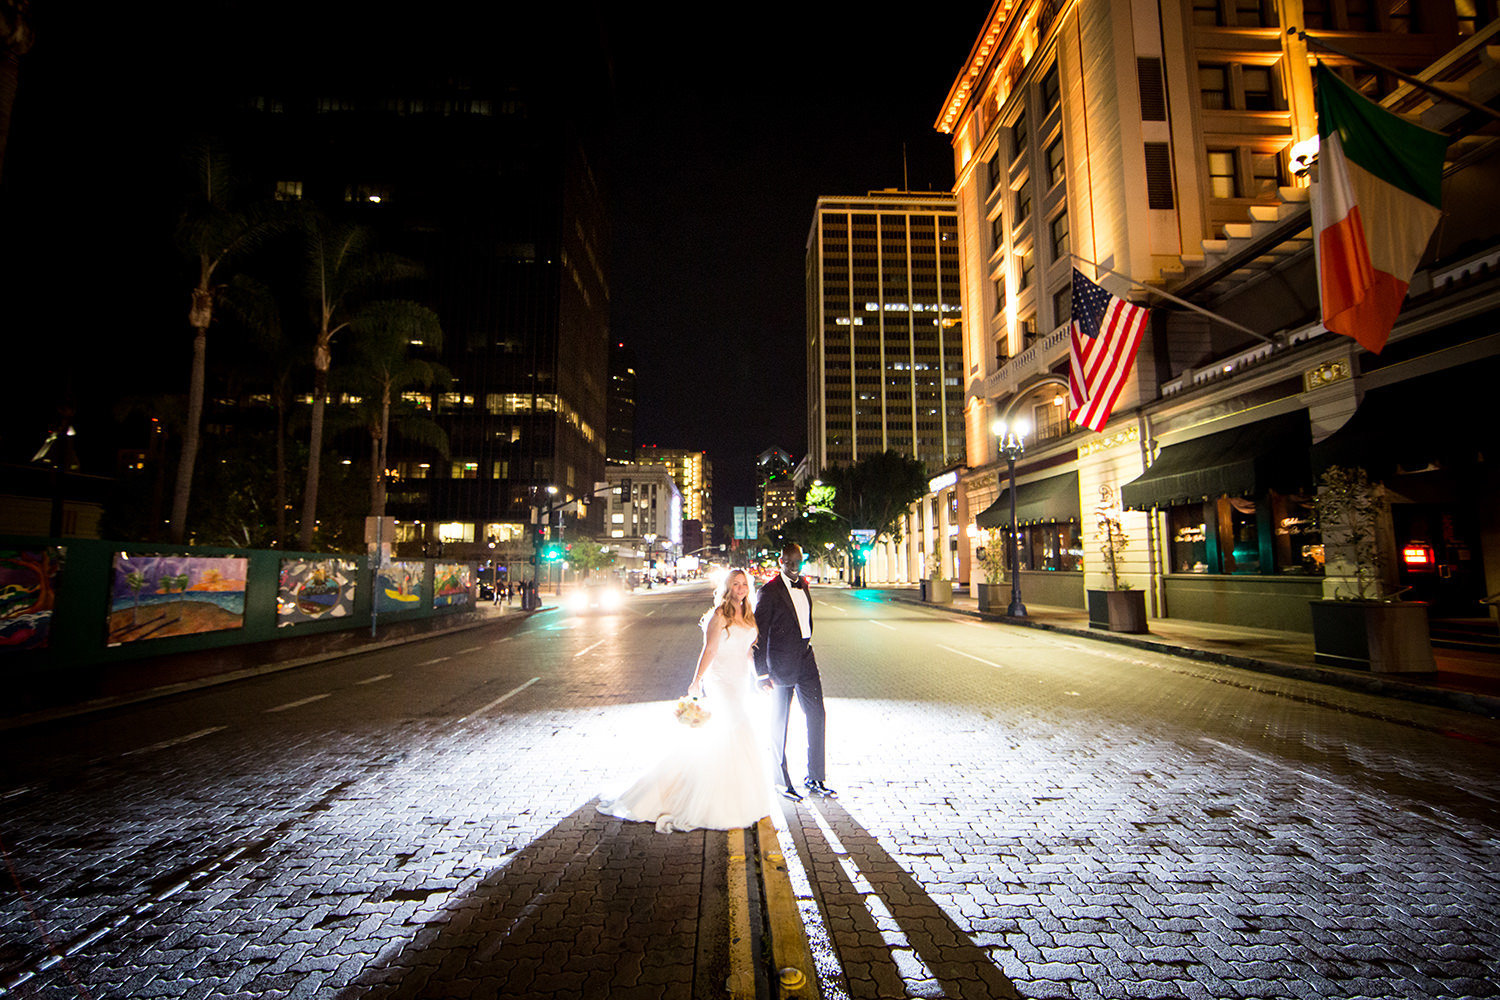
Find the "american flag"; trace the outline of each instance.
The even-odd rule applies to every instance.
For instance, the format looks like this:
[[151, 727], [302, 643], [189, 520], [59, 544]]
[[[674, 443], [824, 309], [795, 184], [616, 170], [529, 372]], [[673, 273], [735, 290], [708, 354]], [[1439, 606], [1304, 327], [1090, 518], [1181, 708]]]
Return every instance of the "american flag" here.
[[1096, 431], [1102, 431], [1118, 399], [1133, 364], [1149, 310], [1121, 300], [1085, 277], [1075, 268], [1073, 272], [1071, 302], [1070, 420]]

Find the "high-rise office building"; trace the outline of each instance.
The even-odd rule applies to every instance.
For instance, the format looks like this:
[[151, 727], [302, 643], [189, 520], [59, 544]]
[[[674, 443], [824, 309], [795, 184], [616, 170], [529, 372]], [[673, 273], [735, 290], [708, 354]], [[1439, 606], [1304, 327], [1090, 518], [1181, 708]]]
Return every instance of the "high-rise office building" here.
[[917, 458], [936, 470], [964, 457], [962, 341], [957, 213], [952, 195], [888, 190], [855, 197], [822, 197], [817, 202], [806, 253], [808, 398], [810, 465], [815, 469], [852, 463], [866, 456], [890, 450]]
[[609, 383], [607, 391], [607, 427], [606, 458], [610, 463], [630, 463], [634, 454], [637, 378], [634, 351], [617, 341], [611, 345], [609, 353]]
[[[413, 353], [441, 361], [453, 377], [446, 385], [408, 386], [402, 400], [434, 421], [447, 436], [447, 454], [392, 429], [387, 513], [397, 518], [397, 545], [520, 562], [529, 552], [524, 529], [540, 491], [551, 485], [564, 500], [588, 496], [605, 476], [608, 334], [607, 221], [595, 154], [610, 104], [607, 60], [592, 31], [541, 11], [485, 13], [443, 2], [408, 29], [374, 25], [329, 26], [316, 36], [346, 41], [351, 58], [291, 60], [245, 74], [238, 114], [225, 123], [238, 179], [266, 196], [313, 206], [334, 219], [370, 227], [378, 248], [420, 263], [422, 276], [380, 292], [387, 297], [415, 299], [437, 312], [445, 338], [440, 353], [414, 344]], [[350, 337], [334, 341], [337, 367]], [[422, 44], [429, 32], [445, 41], [440, 47]]]

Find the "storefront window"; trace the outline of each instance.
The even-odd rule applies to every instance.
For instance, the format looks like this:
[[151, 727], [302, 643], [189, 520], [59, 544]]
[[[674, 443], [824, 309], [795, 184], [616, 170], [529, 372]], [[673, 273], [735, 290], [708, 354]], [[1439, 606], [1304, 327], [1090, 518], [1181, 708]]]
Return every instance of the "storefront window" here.
[[1215, 501], [1176, 506], [1167, 511], [1167, 529], [1170, 554], [1170, 572], [1239, 575], [1302, 574], [1321, 575], [1323, 559], [1321, 540], [1307, 498], [1271, 493], [1260, 499], [1221, 497]]
[[1231, 540], [1229, 554], [1232, 561], [1226, 560], [1225, 572], [1238, 575], [1259, 575], [1261, 571], [1260, 542], [1257, 519], [1257, 506], [1255, 501], [1239, 498], [1223, 498], [1219, 503], [1227, 508], [1229, 536]]
[[1204, 504], [1198, 503], [1170, 509], [1168, 513], [1168, 527], [1171, 556], [1171, 573], [1209, 573], [1204, 510]]
[[[1082, 570], [1082, 544], [1081, 527], [1074, 523], [1060, 522], [1022, 526], [1018, 543], [1021, 570], [1061, 571], [1072, 572]], [[1010, 559], [1007, 551], [1006, 560], [1008, 567]], [[1004, 545], [1003, 532], [999, 537]]]

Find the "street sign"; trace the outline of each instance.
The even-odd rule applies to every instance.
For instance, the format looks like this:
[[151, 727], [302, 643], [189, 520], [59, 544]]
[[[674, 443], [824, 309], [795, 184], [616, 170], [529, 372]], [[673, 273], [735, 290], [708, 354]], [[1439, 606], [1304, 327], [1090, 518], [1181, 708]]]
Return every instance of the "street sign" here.
[[877, 532], [873, 529], [851, 529], [850, 534], [857, 541], [868, 544], [874, 541]]

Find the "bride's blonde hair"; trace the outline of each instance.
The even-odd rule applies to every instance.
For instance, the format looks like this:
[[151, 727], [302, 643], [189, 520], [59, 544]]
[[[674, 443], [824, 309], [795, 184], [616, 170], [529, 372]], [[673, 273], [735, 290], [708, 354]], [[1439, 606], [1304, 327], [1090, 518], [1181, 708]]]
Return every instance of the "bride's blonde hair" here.
[[705, 629], [715, 612], [723, 613], [726, 632], [734, 616], [733, 599], [730, 592], [731, 585], [736, 575], [743, 575], [749, 588], [743, 603], [743, 621], [752, 627], [756, 626], [752, 608], [753, 583], [747, 571], [740, 569], [732, 569], [727, 573], [714, 592], [713, 607], [702, 617], [701, 624]]

